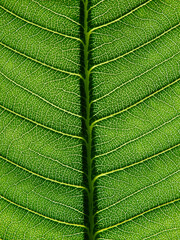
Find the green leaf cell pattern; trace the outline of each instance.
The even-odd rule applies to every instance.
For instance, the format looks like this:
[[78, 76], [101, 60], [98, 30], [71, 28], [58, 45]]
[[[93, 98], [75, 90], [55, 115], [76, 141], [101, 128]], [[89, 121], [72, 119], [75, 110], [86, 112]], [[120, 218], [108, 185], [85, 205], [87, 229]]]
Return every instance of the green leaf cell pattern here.
[[28, 0], [0, 0], [0, 240], [84, 240], [180, 240], [180, 195], [179, 190], [180, 170], [180, 137], [179, 133], [180, 87], [180, 0]]

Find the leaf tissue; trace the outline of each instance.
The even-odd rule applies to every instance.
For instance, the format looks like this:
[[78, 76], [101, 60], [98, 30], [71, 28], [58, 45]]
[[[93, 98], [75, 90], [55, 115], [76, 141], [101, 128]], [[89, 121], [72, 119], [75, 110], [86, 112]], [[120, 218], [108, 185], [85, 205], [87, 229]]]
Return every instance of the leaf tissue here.
[[180, 172], [180, 137], [179, 133], [180, 87], [180, 0], [0, 0], [0, 239], [5, 240], [146, 240], [180, 240], [180, 194], [179, 190]]

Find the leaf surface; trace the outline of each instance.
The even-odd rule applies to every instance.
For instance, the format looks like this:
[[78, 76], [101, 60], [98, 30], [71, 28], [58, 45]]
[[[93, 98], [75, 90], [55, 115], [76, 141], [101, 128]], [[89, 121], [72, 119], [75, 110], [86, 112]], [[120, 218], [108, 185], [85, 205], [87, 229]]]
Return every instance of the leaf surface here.
[[176, 0], [134, 0], [130, 1], [116, 0], [67, 0], [53, 1], [42, 0], [0, 1], [0, 151], [0, 238], [4, 240], [35, 239], [113, 240], [168, 239], [180, 239], [179, 202], [179, 165], [180, 161], [179, 140], [179, 115], [180, 103], [179, 99], [180, 89], [179, 85], [180, 73], [180, 2]]

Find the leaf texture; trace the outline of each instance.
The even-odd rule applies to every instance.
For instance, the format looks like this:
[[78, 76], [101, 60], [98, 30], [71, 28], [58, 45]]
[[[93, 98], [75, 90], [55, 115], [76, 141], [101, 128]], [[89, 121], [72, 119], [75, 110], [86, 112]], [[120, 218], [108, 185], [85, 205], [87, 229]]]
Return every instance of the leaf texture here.
[[0, 239], [5, 240], [16, 240], [42, 239], [49, 240], [64, 239], [81, 240], [85, 239], [124, 240], [175, 240], [180, 238], [179, 184], [180, 146], [179, 124], [180, 94], [179, 82], [180, 78], [180, 2], [176, 0], [133, 0], [129, 1], [117, 0], [22, 0], [0, 0], [0, 202]]

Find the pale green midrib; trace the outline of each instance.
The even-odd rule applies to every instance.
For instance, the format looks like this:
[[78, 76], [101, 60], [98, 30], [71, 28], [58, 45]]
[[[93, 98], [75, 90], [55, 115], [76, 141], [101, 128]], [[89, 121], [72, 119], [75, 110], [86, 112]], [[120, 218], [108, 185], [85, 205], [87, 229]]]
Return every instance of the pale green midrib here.
[[89, 47], [89, 40], [90, 34], [88, 31], [88, 0], [86, 0], [82, 3], [84, 3], [84, 42], [85, 40], [84, 47], [84, 74], [85, 78], [84, 80], [85, 98], [86, 112], [85, 123], [86, 131], [83, 131], [87, 133], [86, 147], [87, 155], [87, 165], [88, 171], [87, 169], [88, 181], [88, 222], [88, 234], [89, 240], [93, 240], [94, 238], [94, 216], [93, 209], [94, 203], [93, 198], [94, 198], [93, 194], [94, 190], [93, 188], [92, 169], [92, 164], [91, 151], [92, 145], [91, 147], [92, 141], [92, 128], [90, 122], [90, 103], [89, 78], [90, 74], [88, 60], [89, 62], [89, 55], [88, 57]]
[[[92, 147], [92, 130], [95, 124], [100, 121], [104, 119], [104, 118], [98, 120], [93, 122], [91, 125], [90, 121], [91, 119], [90, 110], [91, 106], [90, 97], [90, 93], [89, 82], [91, 71], [95, 66], [94, 66], [89, 69], [88, 63], [89, 59], [88, 53], [90, 52], [89, 49], [89, 39], [92, 32], [92, 30], [88, 31], [88, 7], [87, 9], [88, 4], [88, 0], [86, 0], [82, 3], [84, 3], [84, 36], [85, 40], [84, 47], [84, 64], [85, 68], [84, 73], [85, 77], [84, 81], [85, 89], [85, 93], [86, 99], [85, 97], [86, 107], [86, 117], [85, 121], [87, 136], [86, 146], [87, 152], [88, 177], [88, 203], [89, 219], [88, 234], [89, 240], [93, 240], [96, 239], [97, 234], [102, 231], [106, 231], [106, 229], [103, 229], [94, 233], [94, 229], [95, 225], [94, 218], [95, 215], [93, 210], [94, 200], [93, 191], [94, 193], [94, 185], [95, 181], [92, 177], [92, 164], [94, 157], [93, 159], [91, 155]], [[107, 228], [108, 229], [116, 226], [112, 226]]]
[[[85, 36], [85, 45], [83, 42], [84, 47], [84, 51], [85, 75], [85, 79], [83, 79], [83, 77], [78, 74], [74, 73], [70, 73], [65, 71], [64, 72], [69, 74], [79, 76], [84, 80], [86, 97], [85, 99], [86, 103], [86, 111], [87, 115], [85, 120], [86, 124], [86, 129], [88, 134], [86, 146], [87, 146], [87, 153], [88, 171], [89, 191], [90, 191], [89, 195], [89, 199], [92, 204], [89, 204], [90, 212], [89, 217], [90, 219], [90, 223], [93, 223], [93, 224], [90, 225], [89, 238], [90, 240], [94, 239], [98, 232], [106, 231], [107, 229], [103, 229], [95, 233], [95, 236], [91, 235], [93, 234], [94, 225], [94, 221], [93, 216], [91, 218], [91, 212], [93, 213], [93, 191], [92, 172], [92, 167], [91, 150], [92, 134], [92, 130], [93, 126], [91, 125], [90, 124], [90, 100], [89, 81], [90, 71], [88, 67], [88, 55], [89, 41], [89, 37], [91, 33], [91, 31], [88, 32], [88, 10], [87, 6], [88, 4], [88, 0], [84, 0], [84, 10], [85, 16], [84, 20], [85, 26], [84, 30]], [[176, 200], [170, 202], [157, 207], [153, 208], [153, 210], [172, 203], [178, 201]], [[150, 210], [147, 211], [137, 216], [132, 218], [133, 219], [137, 217], [150, 211]], [[123, 222], [124, 223], [116, 224], [118, 225], [108, 227], [108, 229], [109, 229], [116, 226], [125, 223]], [[87, 228], [86, 226], [75, 224], [71, 224], [74, 225], [79, 226]], [[61, 71], [60, 69], [56, 69], [57, 71]], [[125, 222], [126, 222], [130, 220], [126, 220]], [[92, 219], [93, 222], [91, 222]], [[94, 28], [93, 31], [95, 30]]]

